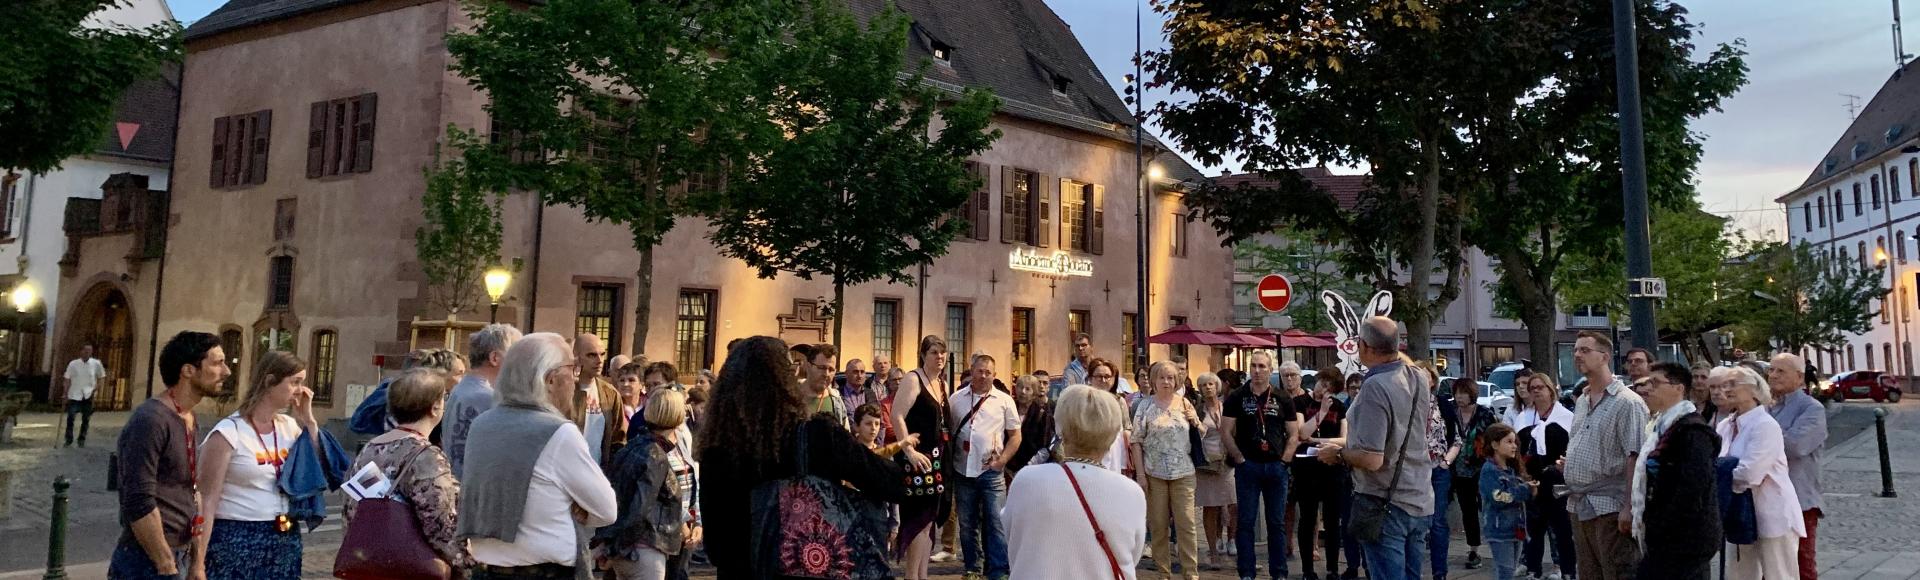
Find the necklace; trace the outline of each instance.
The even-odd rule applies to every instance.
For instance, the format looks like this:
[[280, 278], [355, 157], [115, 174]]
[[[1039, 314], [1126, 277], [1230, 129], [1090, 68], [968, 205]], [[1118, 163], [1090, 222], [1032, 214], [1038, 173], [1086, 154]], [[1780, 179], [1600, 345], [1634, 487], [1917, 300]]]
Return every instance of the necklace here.
[[1105, 469], [1104, 464], [1097, 460], [1088, 459], [1076, 457], [1066, 456], [1061, 459], [1061, 463], [1077, 463]]

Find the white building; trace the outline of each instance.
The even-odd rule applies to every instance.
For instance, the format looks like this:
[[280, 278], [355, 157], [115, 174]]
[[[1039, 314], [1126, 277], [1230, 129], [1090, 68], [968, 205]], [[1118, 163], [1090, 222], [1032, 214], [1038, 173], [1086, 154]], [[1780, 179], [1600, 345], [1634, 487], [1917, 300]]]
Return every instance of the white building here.
[[[1880, 311], [1868, 332], [1846, 335], [1844, 346], [1833, 350], [1813, 349], [1806, 353], [1817, 369], [1825, 373], [1865, 370], [1889, 371], [1904, 377], [1913, 377], [1912, 324], [1916, 286], [1920, 284], [1920, 250], [1912, 246], [1920, 239], [1920, 181], [1920, 98], [1920, 75], [1908, 78], [1912, 63], [1895, 71], [1799, 186], [1776, 199], [1787, 213], [1790, 243], [1808, 242], [1831, 259], [1856, 260], [1867, 266], [1883, 265], [1890, 296], [1869, 306]], [[1898, 306], [1880, 308], [1888, 299]]]
[[[144, 178], [146, 189], [166, 190], [172, 153], [179, 77], [176, 70], [169, 70], [160, 78], [135, 82], [121, 97], [113, 121], [92, 152], [63, 160], [61, 168], [41, 175], [0, 168], [0, 292], [9, 292], [23, 283], [33, 289], [40, 302], [34, 311], [10, 324], [0, 325], [0, 373], [12, 373], [16, 358], [25, 362], [25, 374], [43, 374], [74, 353], [55, 352], [40, 330], [51, 327], [62, 311], [57, 292], [63, 259], [69, 251], [69, 238], [63, 227], [69, 198], [102, 199], [102, 187], [114, 175], [127, 174], [122, 184], [135, 187]], [[144, 28], [173, 19], [165, 0], [133, 0], [89, 17], [88, 27], [107, 23]], [[128, 345], [96, 344], [101, 359], [108, 364], [130, 364]]]

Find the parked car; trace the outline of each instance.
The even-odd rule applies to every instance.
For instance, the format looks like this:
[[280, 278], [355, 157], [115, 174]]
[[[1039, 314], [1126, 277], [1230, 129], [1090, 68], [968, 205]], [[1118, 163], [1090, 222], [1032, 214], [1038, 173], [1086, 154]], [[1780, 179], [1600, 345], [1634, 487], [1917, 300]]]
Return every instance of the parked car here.
[[[1478, 388], [1478, 395], [1476, 403], [1493, 411], [1496, 417], [1504, 419], [1514, 405], [1514, 390], [1510, 387], [1502, 388], [1492, 382], [1484, 381], [1476, 381]], [[1459, 380], [1465, 380], [1453, 377], [1441, 377], [1440, 382], [1440, 392], [1445, 394], [1450, 398], [1453, 391], [1453, 385]]]
[[1836, 374], [1825, 386], [1826, 393], [1815, 393], [1817, 398], [1845, 401], [1851, 399], [1871, 399], [1877, 402], [1889, 402], [1896, 403], [1900, 401], [1902, 393], [1895, 376], [1882, 371], [1866, 370]]
[[[1317, 378], [1317, 370], [1304, 369], [1301, 371], [1302, 377], [1301, 384], [1303, 391], [1310, 393], [1314, 390]], [[1281, 388], [1281, 382], [1279, 372], [1269, 374], [1271, 386], [1276, 389]]]

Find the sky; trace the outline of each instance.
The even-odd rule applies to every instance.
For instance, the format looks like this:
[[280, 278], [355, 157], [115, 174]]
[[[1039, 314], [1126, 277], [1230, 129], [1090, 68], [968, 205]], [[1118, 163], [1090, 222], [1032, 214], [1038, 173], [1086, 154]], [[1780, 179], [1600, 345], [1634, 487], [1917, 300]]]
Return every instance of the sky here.
[[[1720, 43], [1745, 41], [1750, 83], [1723, 104], [1723, 112], [1713, 113], [1695, 123], [1695, 130], [1705, 135], [1705, 154], [1696, 179], [1705, 210], [1730, 218], [1750, 235], [1784, 239], [1784, 216], [1773, 199], [1799, 185], [1849, 124], [1848, 95], [1856, 95], [1862, 107], [1895, 69], [1890, 29], [1893, 0], [1694, 0], [1681, 3], [1691, 11], [1690, 20], [1700, 28], [1696, 52], [1704, 54]], [[1143, 38], [1148, 50], [1164, 47], [1156, 18], [1144, 0], [1046, 0], [1069, 25], [1107, 79], [1119, 90], [1124, 75], [1132, 72], [1131, 58], [1135, 49], [1135, 2], [1141, 7], [1146, 28]], [[218, 8], [225, 0], [168, 0], [176, 18], [189, 23]], [[1202, 167], [1210, 175], [1240, 171], [1239, 167]], [[1172, 97], [1162, 92], [1149, 91], [1148, 104]], [[1907, 52], [1920, 52], [1920, 36], [1908, 35], [1917, 45]], [[1920, 26], [1920, 12], [1911, 12], [1913, 26]], [[1341, 172], [1358, 172], [1356, 168], [1335, 168]]]

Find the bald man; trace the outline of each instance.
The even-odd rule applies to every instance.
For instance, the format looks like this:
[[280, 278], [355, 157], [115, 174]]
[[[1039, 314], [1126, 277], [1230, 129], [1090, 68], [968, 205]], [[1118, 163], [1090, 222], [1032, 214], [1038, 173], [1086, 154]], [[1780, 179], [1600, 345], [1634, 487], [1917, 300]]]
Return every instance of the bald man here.
[[1767, 376], [1773, 401], [1768, 410], [1780, 427], [1788, 460], [1789, 474], [1802, 510], [1807, 533], [1801, 540], [1798, 554], [1801, 580], [1817, 580], [1818, 568], [1816, 564], [1816, 524], [1823, 515], [1820, 481], [1820, 455], [1828, 435], [1825, 409], [1805, 392], [1805, 360], [1796, 354], [1784, 353], [1773, 357]]
[[598, 335], [583, 333], [577, 336], [574, 343], [574, 351], [579, 379], [570, 410], [570, 418], [585, 437], [595, 462], [603, 466], [625, 442], [628, 417], [623, 416], [618, 389], [600, 373], [606, 357], [606, 349]]

